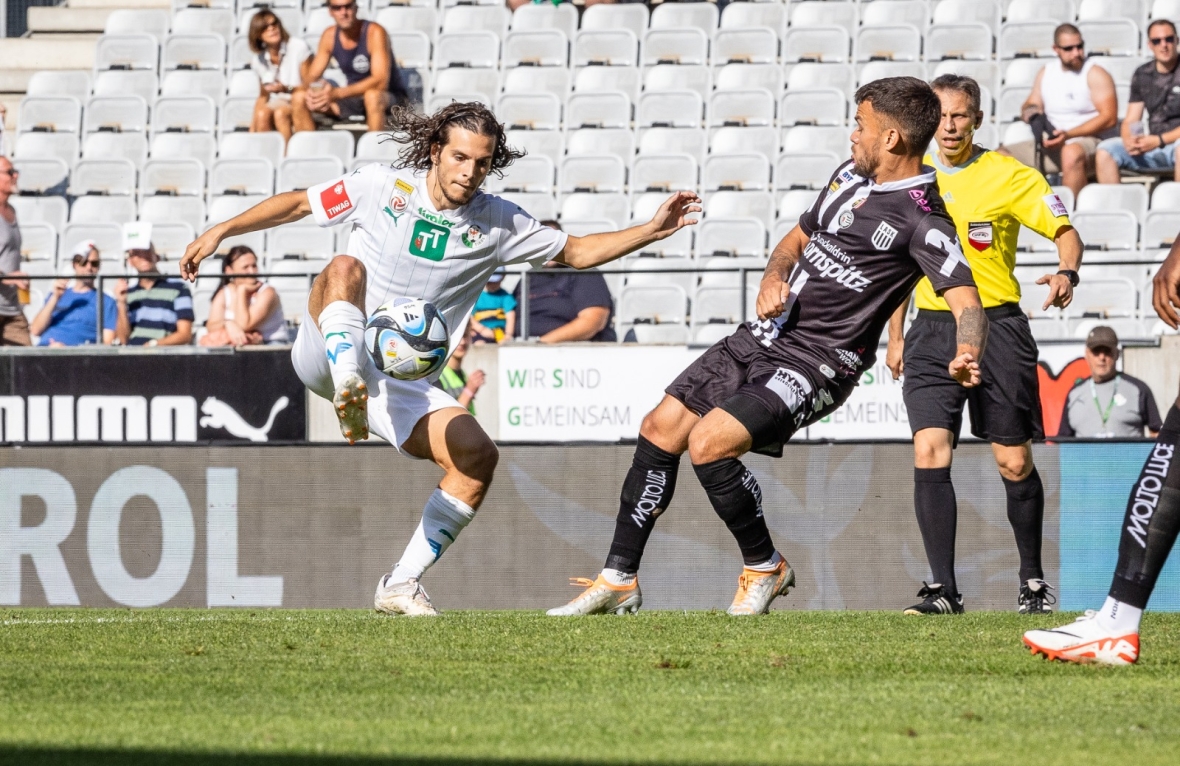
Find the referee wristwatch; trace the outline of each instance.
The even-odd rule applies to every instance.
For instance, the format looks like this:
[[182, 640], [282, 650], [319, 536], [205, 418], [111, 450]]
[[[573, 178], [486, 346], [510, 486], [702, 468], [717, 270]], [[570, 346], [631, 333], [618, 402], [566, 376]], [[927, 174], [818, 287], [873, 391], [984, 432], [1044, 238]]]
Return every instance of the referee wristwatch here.
[[1077, 287], [1080, 282], [1080, 278], [1078, 272], [1075, 270], [1062, 269], [1057, 272], [1058, 275], [1066, 276], [1069, 280], [1072, 287]]

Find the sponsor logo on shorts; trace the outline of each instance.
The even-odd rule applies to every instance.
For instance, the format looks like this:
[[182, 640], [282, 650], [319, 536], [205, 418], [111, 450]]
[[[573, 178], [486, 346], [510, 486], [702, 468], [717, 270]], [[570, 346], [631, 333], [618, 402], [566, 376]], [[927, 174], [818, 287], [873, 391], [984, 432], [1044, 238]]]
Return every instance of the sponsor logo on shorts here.
[[1054, 216], [1060, 217], [1068, 215], [1068, 211], [1064, 203], [1056, 193], [1052, 193], [1043, 197], [1043, 200]]
[[877, 228], [871, 237], [871, 241], [875, 248], [882, 251], [888, 250], [891, 246], [898, 233], [897, 229], [882, 221]]
[[320, 195], [321, 203], [326, 215], [329, 220], [333, 219], [345, 213], [353, 207], [344, 183], [339, 182], [323, 190]]
[[778, 396], [792, 413], [799, 411], [804, 402], [813, 390], [809, 381], [801, 374], [795, 371], [784, 368], [778, 368], [776, 372], [765, 385]]
[[825, 364], [821, 364], [819, 367], [820, 372], [827, 378], [832, 379], [835, 377], [835, 372], [832, 368]]
[[983, 251], [992, 246], [994, 234], [994, 226], [992, 221], [984, 221], [982, 222], [970, 222], [968, 225], [968, 241], [971, 246], [978, 251]]

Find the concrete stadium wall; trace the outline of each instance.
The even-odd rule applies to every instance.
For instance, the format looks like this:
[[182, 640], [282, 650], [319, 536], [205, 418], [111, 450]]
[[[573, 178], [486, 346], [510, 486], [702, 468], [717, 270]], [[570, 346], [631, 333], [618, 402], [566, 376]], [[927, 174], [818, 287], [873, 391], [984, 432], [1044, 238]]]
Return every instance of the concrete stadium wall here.
[[[0, 450], [0, 605], [369, 607], [377, 579], [394, 563], [418, 522], [422, 502], [440, 477], [435, 466], [399, 456], [387, 447], [27, 447]], [[763, 489], [765, 514], [778, 546], [797, 571], [799, 586], [777, 609], [897, 609], [909, 605], [928, 572], [912, 508], [912, 451], [908, 444], [789, 445], [782, 460], [747, 458]], [[562, 603], [576, 593], [566, 578], [593, 575], [601, 568], [613, 529], [619, 488], [631, 459], [631, 446], [509, 446], [502, 448], [497, 480], [477, 518], [424, 582], [441, 609], [544, 608]], [[1035, 458], [1046, 483], [1045, 558], [1047, 580], [1060, 585], [1065, 607], [1082, 608], [1098, 604], [1109, 582], [1126, 496], [1149, 444], [1038, 445]], [[735, 543], [715, 515], [685, 460], [673, 505], [656, 527], [640, 577], [647, 609], [723, 609], [731, 598], [742, 563]], [[964, 445], [957, 453], [954, 471], [960, 504], [958, 570], [969, 609], [1011, 609], [1015, 607], [1017, 555], [1006, 515], [1004, 494], [987, 445]], [[1173, 565], [1166, 572], [1152, 608], [1180, 608], [1180, 580]]]

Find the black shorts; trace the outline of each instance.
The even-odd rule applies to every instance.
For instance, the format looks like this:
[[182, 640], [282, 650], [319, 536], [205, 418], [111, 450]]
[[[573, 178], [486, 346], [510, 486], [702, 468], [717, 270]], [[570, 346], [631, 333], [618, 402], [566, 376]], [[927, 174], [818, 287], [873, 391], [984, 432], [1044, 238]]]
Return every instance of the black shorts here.
[[781, 457], [783, 444], [799, 429], [830, 414], [846, 400], [856, 386], [856, 379], [841, 375], [829, 366], [779, 340], [768, 349], [752, 336], [743, 324], [733, 335], [718, 342], [681, 373], [666, 390], [667, 394], [680, 401], [691, 411], [702, 417], [718, 406], [741, 422], [751, 435], [755, 452]]
[[965, 402], [969, 409], [973, 435], [992, 443], [1012, 446], [1044, 437], [1038, 379], [1038, 351], [1026, 317], [1017, 305], [1008, 304], [985, 310], [989, 321], [989, 334], [981, 368], [982, 385], [967, 390], [951, 377], [947, 368], [957, 349], [957, 329], [952, 313], [920, 310], [905, 339], [903, 396], [912, 432], [928, 428], [943, 428], [952, 432], [957, 447]]

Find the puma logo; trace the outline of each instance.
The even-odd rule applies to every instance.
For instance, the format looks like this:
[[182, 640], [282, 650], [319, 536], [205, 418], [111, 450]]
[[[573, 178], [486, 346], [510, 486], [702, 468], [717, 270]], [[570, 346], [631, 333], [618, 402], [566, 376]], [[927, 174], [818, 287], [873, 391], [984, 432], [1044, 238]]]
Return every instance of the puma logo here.
[[272, 407], [265, 425], [258, 429], [248, 423], [229, 405], [214, 397], [207, 398], [201, 405], [203, 416], [199, 422], [200, 427], [224, 429], [234, 436], [256, 442], [266, 442], [277, 414], [288, 406], [290, 400], [285, 396], [278, 399]]

